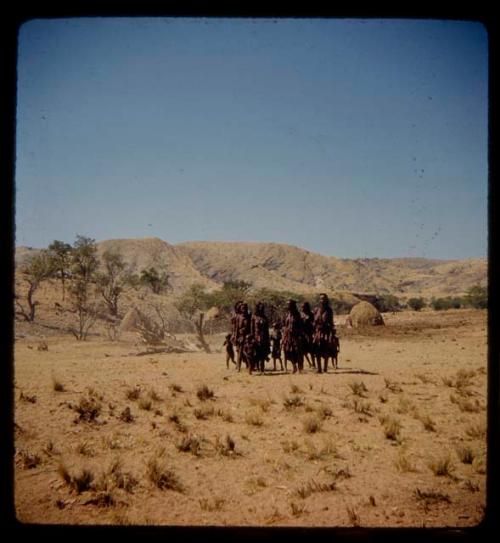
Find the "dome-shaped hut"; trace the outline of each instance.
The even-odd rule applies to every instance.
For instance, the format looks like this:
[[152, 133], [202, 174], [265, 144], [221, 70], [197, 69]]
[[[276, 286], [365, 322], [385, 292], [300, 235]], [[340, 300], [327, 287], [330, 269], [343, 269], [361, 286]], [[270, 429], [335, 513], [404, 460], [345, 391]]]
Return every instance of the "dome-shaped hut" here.
[[347, 323], [354, 327], [365, 326], [376, 326], [385, 324], [381, 314], [373, 305], [366, 301], [361, 301], [353, 307], [347, 319]]

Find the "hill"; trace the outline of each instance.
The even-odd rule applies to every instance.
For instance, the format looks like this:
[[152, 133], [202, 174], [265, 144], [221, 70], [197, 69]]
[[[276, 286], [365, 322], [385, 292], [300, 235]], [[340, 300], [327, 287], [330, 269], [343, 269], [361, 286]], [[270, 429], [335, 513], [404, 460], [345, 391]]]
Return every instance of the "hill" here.
[[265, 287], [303, 292], [315, 292], [326, 290], [338, 292], [392, 294], [399, 296], [443, 296], [464, 294], [475, 283], [485, 284], [487, 279], [487, 259], [447, 260], [438, 260], [419, 258], [379, 259], [344, 259], [317, 254], [294, 246], [274, 243], [208, 242], [186, 242], [176, 246], [184, 250], [201, 274], [217, 282], [232, 280], [244, 280], [257, 287]]
[[[187, 242], [174, 245], [157, 238], [117, 239], [102, 241], [97, 244], [99, 254], [110, 249], [120, 251], [136, 273], [150, 266], [168, 272], [174, 293], [181, 292], [195, 282], [209, 289], [217, 288], [226, 281], [247, 281], [254, 288], [266, 288], [292, 291], [305, 294], [319, 292], [323, 290], [346, 295], [350, 293], [393, 294], [399, 297], [423, 296], [428, 298], [441, 296], [462, 295], [473, 285], [487, 283], [487, 259], [443, 260], [419, 258], [371, 259], [344, 259], [331, 256], [326, 256], [290, 245], [274, 243], [240, 242]], [[28, 247], [17, 247], [15, 256], [17, 265], [38, 250]]]

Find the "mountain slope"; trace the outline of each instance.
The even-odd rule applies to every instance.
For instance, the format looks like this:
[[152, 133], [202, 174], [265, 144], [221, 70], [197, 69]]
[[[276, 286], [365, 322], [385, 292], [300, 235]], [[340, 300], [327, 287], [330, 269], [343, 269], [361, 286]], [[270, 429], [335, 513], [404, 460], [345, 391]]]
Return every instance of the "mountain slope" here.
[[364, 293], [389, 293], [401, 296], [443, 296], [465, 293], [470, 286], [478, 283], [485, 284], [487, 276], [486, 259], [457, 260], [453, 261], [424, 259], [344, 259], [325, 256], [292, 246], [274, 243], [208, 242], [187, 242], [176, 245], [185, 251], [201, 274], [217, 282], [232, 280], [243, 280], [251, 283], [256, 287], [264, 287], [294, 290], [298, 292], [307, 292], [325, 290]]

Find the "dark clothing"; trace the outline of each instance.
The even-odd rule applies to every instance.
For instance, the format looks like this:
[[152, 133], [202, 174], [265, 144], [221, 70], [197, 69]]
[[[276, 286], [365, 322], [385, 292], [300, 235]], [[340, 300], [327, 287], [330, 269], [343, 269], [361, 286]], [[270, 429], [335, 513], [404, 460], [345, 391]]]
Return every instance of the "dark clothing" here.
[[275, 330], [277, 331], [274, 331], [270, 338], [272, 343], [272, 356], [275, 360], [281, 357], [281, 338], [282, 338], [280, 330]]
[[235, 335], [236, 343], [240, 348], [244, 343], [246, 338], [251, 332], [251, 313], [241, 313], [237, 315], [235, 323]]
[[283, 331], [283, 349], [290, 360], [301, 356], [303, 348], [303, 336], [304, 334], [303, 323], [299, 312], [289, 312], [285, 316]]
[[314, 345], [316, 345], [326, 340], [330, 341], [331, 336], [334, 335], [335, 331], [333, 316], [333, 311], [330, 306], [323, 307], [319, 306], [314, 313], [313, 329], [314, 327], [313, 338]]
[[257, 350], [258, 355], [264, 359], [268, 356], [270, 348], [269, 325], [268, 320], [266, 316], [261, 314], [253, 314], [251, 321], [251, 333], [253, 337], [256, 344]]
[[226, 348], [226, 352], [228, 356], [232, 360], [234, 360], [234, 350], [233, 345], [230, 339], [226, 339], [224, 343], [223, 344]]
[[314, 314], [311, 312], [307, 312], [301, 311], [301, 317], [303, 322], [304, 344], [304, 351], [308, 353], [312, 351], [313, 336], [314, 328]]

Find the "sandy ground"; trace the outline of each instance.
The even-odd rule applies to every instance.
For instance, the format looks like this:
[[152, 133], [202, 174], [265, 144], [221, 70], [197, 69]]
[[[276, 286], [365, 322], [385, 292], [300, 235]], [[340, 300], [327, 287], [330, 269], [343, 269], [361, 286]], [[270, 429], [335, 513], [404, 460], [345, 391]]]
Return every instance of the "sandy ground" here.
[[[28, 324], [17, 327], [24, 337], [15, 342], [15, 503], [17, 519], [25, 523], [70, 524], [375, 527], [473, 526], [482, 519], [485, 507], [487, 344], [485, 311], [458, 310], [443, 312], [407, 312], [385, 316], [387, 326], [362, 332], [339, 327], [341, 346], [338, 369], [319, 376], [307, 367], [301, 375], [268, 370], [264, 375], [250, 375], [225, 366], [222, 335], [209, 337], [212, 345], [219, 352], [139, 355], [132, 335], [113, 342], [98, 336], [79, 342], [69, 335], [40, 337]], [[203, 385], [213, 397], [200, 400]]]

